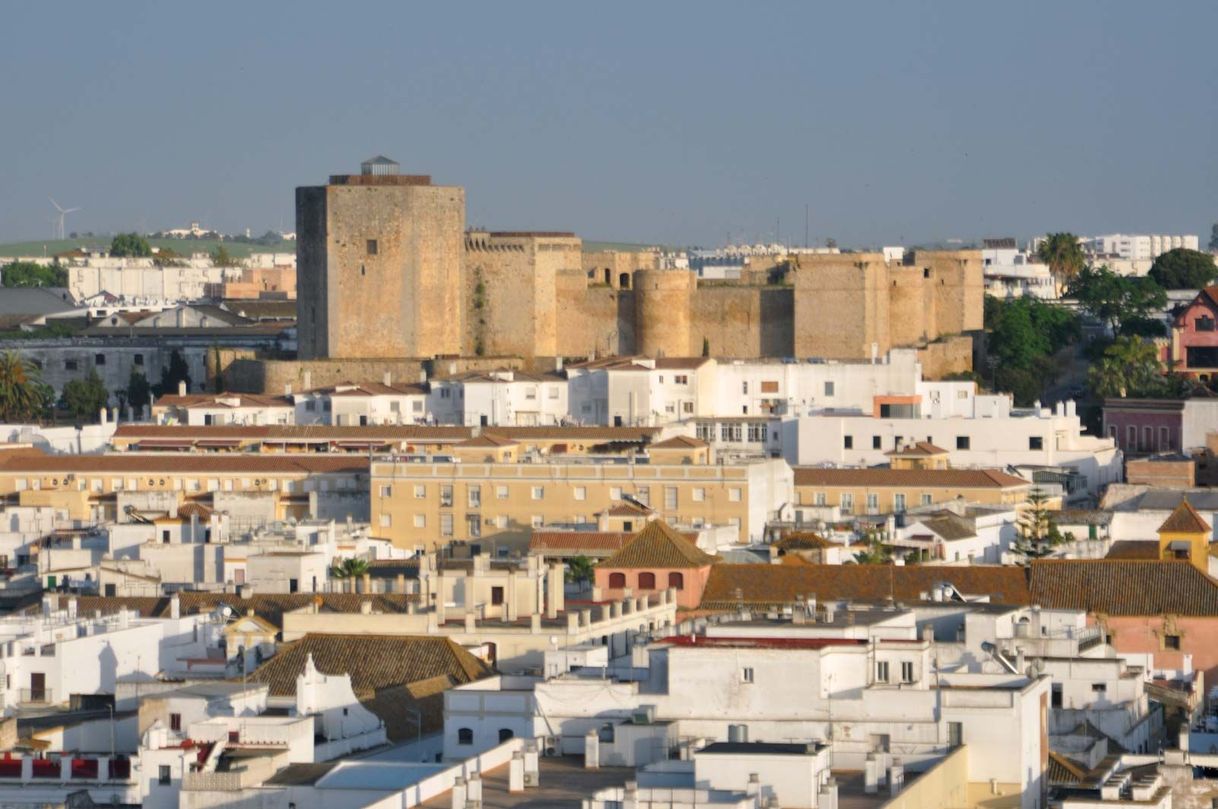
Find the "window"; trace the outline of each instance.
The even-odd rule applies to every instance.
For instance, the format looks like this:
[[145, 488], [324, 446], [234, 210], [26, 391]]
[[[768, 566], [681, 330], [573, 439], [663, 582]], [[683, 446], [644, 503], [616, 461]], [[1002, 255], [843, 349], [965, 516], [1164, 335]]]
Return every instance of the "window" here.
[[878, 513], [879, 506], [878, 505], [878, 494], [872, 493], [868, 493], [866, 496], [866, 506], [868, 514], [874, 514]]
[[626, 586], [626, 577], [624, 573], [618, 572], [614, 572], [609, 575], [609, 589], [624, 589]]
[[692, 414], [693, 410], [693, 403], [689, 401], [682, 402], [682, 412], [685, 414]]
[[742, 429], [740, 424], [723, 424], [721, 427], [721, 433], [723, 441], [728, 442], [741, 442]]
[[878, 450], [882, 448], [881, 440], [881, 436], [877, 435], [872, 437], [872, 449]]
[[1061, 683], [1053, 683], [1051, 691], [1051, 708], [1063, 708], [1063, 687]]
[[715, 429], [715, 424], [700, 422], [696, 426], [696, 437], [700, 440], [710, 443], [714, 441]]
[[893, 500], [893, 508], [894, 512], [901, 513], [906, 510], [906, 495], [902, 493], [895, 493]]
[[813, 500], [813, 504], [819, 507], [823, 507], [827, 506], [827, 494], [824, 492], [815, 492]]
[[392, 485], [381, 485], [379, 488], [379, 493], [382, 498], [388, 497], [392, 496]]
[[508, 499], [508, 487], [505, 485], [498, 485], [496, 488], [496, 498], [500, 500], [504, 500]]
[[158, 785], [168, 785], [171, 783], [172, 773], [170, 765], [160, 765], [158, 772]]
[[426, 516], [422, 514], [414, 514], [413, 517], [413, 526], [416, 528], [426, 528]]
[[901, 681], [904, 683], [910, 683], [914, 682], [914, 666], [912, 661], [903, 661], [901, 664]]
[[458, 745], [473, 745], [473, 731], [469, 728], [460, 728], [458, 731]]
[[1154, 431], [1152, 426], [1145, 426], [1143, 429], [1143, 441], [1142, 448], [1147, 451], [1150, 451], [1153, 447], [1153, 441]]
[[453, 514], [440, 514], [440, 534], [444, 537], [453, 537]]
[[889, 663], [886, 661], [878, 661], [876, 664], [876, 682], [886, 683], [889, 682]]
[[948, 746], [952, 748], [957, 748], [963, 744], [962, 722], [947, 722]]
[[728, 489], [728, 498], [730, 502], [741, 502], [742, 498], [742, 489], [738, 487], [733, 487]]
[[582, 486], [577, 486], [573, 488], [573, 496], [576, 501], [586, 501], [586, 487]]
[[181, 731], [181, 713], [171, 713], [169, 717], [171, 730], [176, 731]]
[[504, 588], [501, 586], [493, 586], [491, 589], [491, 604], [494, 606], [501, 606], [504, 602]]
[[741, 671], [741, 682], [746, 683], [754, 683], [754, 669], [751, 667], [744, 667]]
[[1171, 450], [1170, 432], [1169, 428], [1162, 425], [1159, 429], [1159, 444], [1158, 449], [1161, 451]]
[[467, 528], [467, 532], [470, 538], [479, 538], [481, 535], [481, 519], [480, 515], [474, 514], [470, 514], [466, 516]]
[[1214, 331], [1214, 321], [1211, 317], [1204, 315], [1196, 319], [1195, 324], [1195, 329], [1198, 331]]
[[1031, 436], [1029, 439], [1029, 450], [1038, 451], [1043, 449], [1043, 438], [1040, 436]]
[[543, 526], [544, 522], [542, 515], [532, 515], [530, 520], [530, 524], [532, 528], [539, 528]]
[[674, 375], [674, 383], [678, 385], [688, 385], [688, 375]]
[[139, 353], [135, 353], [133, 359], [133, 364], [136, 366], [144, 366], [144, 359], [143, 354]]
[[669, 572], [668, 579], [668, 587], [679, 590], [683, 589], [683, 574], [679, 572]]
[[1177, 634], [1164, 635], [1164, 649], [1171, 650], [1180, 650], [1181, 646], [1181, 636]]
[[544, 487], [540, 486], [533, 486], [531, 489], [531, 498], [534, 500], [542, 500], [544, 496]]
[[467, 497], [468, 507], [472, 509], [480, 508], [481, 504], [481, 492], [480, 485], [474, 484], [469, 484], [467, 492]]
[[78, 364], [76, 360], [70, 359], [65, 361], [65, 370], [74, 371], [78, 369]]
[[389, 528], [392, 524], [391, 515], [386, 513], [379, 514], [379, 523], [380, 527], [385, 528]]
[[316, 402], [312, 400], [306, 401], [304, 406], [306, 412], [315, 412], [316, 408]]
[[498, 738], [501, 743], [511, 740], [514, 736], [513, 730], [507, 728], [500, 728], [498, 731]]
[[451, 484], [441, 484], [440, 489], [440, 506], [451, 508], [453, 504], [453, 488]]
[[970, 449], [970, 436], [956, 436], [956, 450], [966, 450]]
[[622, 489], [619, 487], [611, 487], [609, 495], [611, 501], [620, 501], [622, 498]]
[[377, 255], [379, 248], [378, 241], [375, 239], [368, 239], [366, 242], [366, 251], [367, 255]]
[[920, 498], [920, 503], [924, 506], [928, 505], [932, 505], [933, 501], [933, 496], [927, 493], [923, 493]]
[[636, 492], [635, 498], [645, 506], [650, 507], [650, 486], [638, 486]]
[[665, 510], [675, 510], [678, 506], [678, 491], [676, 486], [664, 486], [664, 506]]
[[853, 514], [854, 500], [852, 493], [841, 493], [839, 504], [840, 509], [843, 514]]
[[824, 381], [824, 395], [827, 397], [831, 397], [835, 395], [835, 383], [832, 381]]
[[850, 450], [853, 449], [853, 436], [847, 434], [844, 438], [844, 449]]
[[705, 488], [701, 487], [696, 487], [691, 490], [691, 500], [694, 502], [705, 502]]
[[95, 355], [95, 366], [104, 366], [106, 363], [106, 357], [104, 353], [99, 353]]
[[742, 381], [742, 394], [747, 395], [749, 391], [748, 385], [748, 381]]
[[1093, 683], [1091, 687], [1092, 692], [1096, 694], [1106, 694], [1106, 683]]
[[652, 590], [656, 589], [656, 581], [655, 574], [651, 572], [642, 572], [638, 574], [638, 588], [642, 590]]
[[413, 495], [415, 499], [426, 499], [426, 489], [425, 485], [421, 484], [416, 484], [413, 488]]

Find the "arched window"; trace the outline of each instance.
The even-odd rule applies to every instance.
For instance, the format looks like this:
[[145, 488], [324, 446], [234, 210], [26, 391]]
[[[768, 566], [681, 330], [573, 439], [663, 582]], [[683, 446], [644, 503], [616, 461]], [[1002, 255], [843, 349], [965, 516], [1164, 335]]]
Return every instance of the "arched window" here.
[[625, 272], [624, 272], [619, 275], [619, 287], [622, 289], [630, 289], [630, 274]]
[[500, 728], [498, 734], [499, 742], [504, 742], [513, 738], [514, 734], [512, 730], [508, 728]]
[[678, 589], [678, 590], [683, 589], [683, 574], [679, 572], [670, 572], [668, 576], [668, 587]]
[[609, 285], [611, 282], [611, 272], [610, 268], [604, 268], [604, 281], [605, 285]]
[[469, 728], [460, 728], [458, 731], [458, 745], [473, 745], [473, 731]]
[[626, 586], [626, 577], [624, 573], [618, 572], [610, 573], [609, 580], [609, 589], [624, 589]]
[[654, 590], [656, 587], [656, 578], [654, 573], [648, 572], [643, 572], [638, 575], [638, 588], [644, 590]]

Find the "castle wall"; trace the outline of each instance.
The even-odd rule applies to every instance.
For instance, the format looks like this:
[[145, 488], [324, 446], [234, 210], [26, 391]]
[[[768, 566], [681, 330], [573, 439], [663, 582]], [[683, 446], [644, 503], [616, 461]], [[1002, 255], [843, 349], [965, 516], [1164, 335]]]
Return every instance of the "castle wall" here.
[[708, 344], [710, 356], [739, 358], [791, 356], [793, 343], [793, 292], [790, 288], [709, 284], [702, 282], [692, 296], [689, 346], [694, 353], [701, 353], [704, 338]]
[[933, 293], [933, 278], [929, 277], [931, 271], [918, 266], [896, 266], [887, 267], [888, 287], [888, 304], [889, 344], [897, 346], [915, 345], [924, 342], [937, 332], [935, 326], [935, 306], [937, 298]]
[[697, 276], [686, 270], [640, 270], [635, 273], [635, 324], [636, 352], [651, 357], [666, 356], [683, 357], [695, 354], [691, 346], [691, 333], [692, 303]]
[[[609, 286], [615, 289], [631, 288], [633, 284], [633, 276], [636, 270], [645, 269], [659, 269], [659, 254], [654, 251], [622, 251], [609, 250], [584, 252], [581, 263], [590, 284]], [[626, 284], [621, 283], [625, 275]]]
[[880, 254], [839, 254], [799, 258], [799, 265], [793, 274], [794, 294], [793, 355], [797, 357], [820, 357], [834, 359], [857, 359], [871, 356], [873, 342], [881, 355], [889, 348], [889, 312], [886, 267]]
[[574, 356], [630, 354], [635, 352], [635, 294], [633, 290], [618, 290], [605, 286], [589, 286], [585, 270], [561, 270], [556, 276], [556, 354], [569, 357]]
[[299, 356], [306, 359], [328, 355], [328, 314], [326, 196], [324, 187], [302, 187], [296, 189], [297, 277], [297, 323]]
[[934, 281], [936, 321], [936, 335], [960, 334], [983, 329], [984, 311], [984, 278], [983, 261], [979, 250], [963, 251], [920, 251], [915, 256], [916, 264], [931, 268]]

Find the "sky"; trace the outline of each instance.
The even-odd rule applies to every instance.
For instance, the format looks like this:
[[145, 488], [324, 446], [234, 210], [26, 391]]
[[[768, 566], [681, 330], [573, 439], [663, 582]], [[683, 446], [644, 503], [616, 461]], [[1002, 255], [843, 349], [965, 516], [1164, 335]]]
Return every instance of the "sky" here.
[[49, 238], [54, 214], [47, 196], [82, 211], [68, 216], [68, 231], [159, 230], [195, 222], [227, 232], [293, 229], [295, 186], [323, 184], [330, 173], [358, 173], [360, 160], [382, 152], [439, 184], [465, 186], [468, 225], [500, 230], [574, 230], [586, 239], [681, 245], [784, 239], [864, 247], [1012, 235], [1022, 240], [1046, 231], [1197, 233], [1205, 244], [1218, 214], [1218, 2], [1164, 2], [741, 2], [315, 3], [9, 3], [0, 8], [0, 111], [0, 242]]

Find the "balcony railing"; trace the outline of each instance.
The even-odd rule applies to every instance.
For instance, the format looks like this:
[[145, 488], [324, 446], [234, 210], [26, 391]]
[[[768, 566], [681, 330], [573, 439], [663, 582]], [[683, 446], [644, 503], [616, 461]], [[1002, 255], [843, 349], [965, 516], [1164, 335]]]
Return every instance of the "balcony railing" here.
[[52, 690], [48, 688], [43, 688], [39, 689], [20, 689], [18, 696], [20, 704], [29, 705], [46, 705], [53, 704], [52, 694]]

